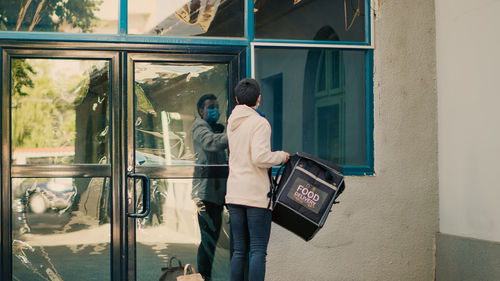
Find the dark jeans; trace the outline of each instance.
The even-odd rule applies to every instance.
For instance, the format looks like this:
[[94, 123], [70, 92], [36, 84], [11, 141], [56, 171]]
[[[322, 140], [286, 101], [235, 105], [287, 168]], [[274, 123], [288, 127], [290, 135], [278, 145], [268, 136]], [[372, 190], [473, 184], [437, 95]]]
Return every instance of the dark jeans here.
[[201, 235], [201, 242], [198, 248], [197, 261], [199, 273], [207, 280], [211, 280], [212, 266], [214, 259], [215, 251], [221, 228], [223, 206], [204, 201], [197, 201], [198, 215], [198, 219]]
[[228, 205], [230, 216], [230, 223], [233, 240], [234, 251], [231, 260], [231, 281], [243, 281], [247, 267], [249, 252], [250, 254], [250, 262], [248, 268], [248, 281], [263, 281], [265, 276], [266, 258], [271, 226], [271, 211], [267, 209], [236, 205]]

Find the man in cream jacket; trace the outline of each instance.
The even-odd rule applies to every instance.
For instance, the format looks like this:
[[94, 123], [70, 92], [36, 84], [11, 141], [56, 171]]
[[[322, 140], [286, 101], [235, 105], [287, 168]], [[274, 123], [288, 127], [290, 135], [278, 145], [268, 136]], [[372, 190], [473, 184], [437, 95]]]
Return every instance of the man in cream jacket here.
[[[238, 104], [233, 110], [228, 120], [227, 135], [230, 154], [229, 159], [229, 175], [225, 200], [230, 212], [230, 219], [234, 245], [234, 251], [231, 261], [231, 281], [242, 281], [245, 275], [245, 268], [248, 268], [248, 279], [254, 281], [264, 280], [265, 274], [265, 261], [267, 253], [267, 246], [270, 234], [271, 218], [271, 212], [268, 208], [270, 199], [268, 195], [270, 188], [270, 182], [267, 171], [270, 167], [286, 162], [289, 158], [289, 154], [283, 151], [271, 152], [271, 128], [269, 123], [257, 109], [261, 97], [259, 84], [254, 79], [242, 79], [235, 88], [236, 100]], [[247, 267], [249, 251], [252, 255], [250, 263]]]

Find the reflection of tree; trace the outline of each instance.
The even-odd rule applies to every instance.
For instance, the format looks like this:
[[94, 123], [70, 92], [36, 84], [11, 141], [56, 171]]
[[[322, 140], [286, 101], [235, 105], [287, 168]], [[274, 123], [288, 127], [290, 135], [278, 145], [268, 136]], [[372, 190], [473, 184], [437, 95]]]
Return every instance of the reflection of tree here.
[[0, 30], [29, 31], [57, 31], [64, 22], [75, 28], [79, 28], [83, 32], [89, 32], [95, 24], [96, 18], [94, 13], [102, 2], [102, 0], [21, 0], [17, 1], [7, 0], [0, 0]]
[[[12, 64], [12, 80], [13, 116], [16, 123], [13, 127], [13, 147], [55, 147], [63, 145], [69, 140], [73, 140], [75, 136], [63, 136], [69, 132], [63, 128], [74, 128], [74, 118], [67, 118], [69, 113], [70, 104], [55, 91], [51, 79], [42, 77], [33, 82], [32, 77], [36, 73], [31, 65], [24, 59], [13, 59]], [[58, 31], [63, 24], [68, 24], [75, 28], [79, 28], [83, 32], [90, 32], [95, 24], [96, 18], [94, 13], [102, 2], [102, 0], [23, 0], [16, 1], [6, 0], [0, 0], [0, 30], [31, 31]], [[56, 130], [56, 128], [62, 128], [62, 130]]]
[[23, 96], [28, 94], [23, 91], [23, 87], [28, 87], [33, 88], [34, 84], [31, 79], [30, 74], [36, 74], [31, 65], [30, 65], [23, 59], [16, 59], [12, 61], [12, 68], [13, 86], [12, 95], [18, 95]]
[[[75, 117], [74, 106], [72, 102], [71, 92], [64, 89], [74, 89], [82, 77], [78, 75], [71, 76], [67, 79], [63, 79], [64, 85], [55, 85], [55, 81], [49, 76], [45, 75], [49, 70], [50, 66], [48, 63], [36, 63], [29, 61], [36, 66], [37, 72], [24, 60], [13, 59], [13, 64], [26, 64], [30, 70], [31, 74], [25, 73], [26, 79], [17, 81], [18, 88], [17, 93], [13, 92], [12, 103], [12, 116], [13, 120], [12, 133], [12, 146], [17, 148], [24, 147], [57, 147], [73, 145], [75, 134], [74, 130], [75, 124]], [[34, 73], [41, 74], [35, 76]]]
[[76, 114], [76, 122], [73, 128], [76, 132], [75, 147], [75, 163], [98, 163], [103, 164], [107, 162], [109, 134], [109, 118], [108, 120], [110, 82], [109, 73], [109, 66], [107, 63], [101, 67], [95, 66], [90, 72], [88, 78], [80, 82], [75, 93], [77, 97], [74, 101], [74, 107]]

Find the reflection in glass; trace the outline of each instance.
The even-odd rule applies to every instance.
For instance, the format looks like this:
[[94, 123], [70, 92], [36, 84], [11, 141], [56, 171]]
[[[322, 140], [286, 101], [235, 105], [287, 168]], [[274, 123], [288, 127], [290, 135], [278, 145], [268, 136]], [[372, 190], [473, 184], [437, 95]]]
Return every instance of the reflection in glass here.
[[201, 236], [201, 240], [198, 248], [197, 261], [198, 270], [205, 280], [212, 280], [212, 269], [217, 270], [214, 266], [214, 259], [218, 241], [220, 236], [222, 224], [222, 216], [224, 208], [224, 199], [226, 191], [226, 178], [215, 178], [215, 173], [210, 165], [219, 164], [228, 164], [226, 150], [228, 147], [228, 141], [224, 125], [218, 123], [220, 117], [219, 104], [216, 96], [212, 94], [205, 94], [197, 101], [197, 110], [199, 115], [195, 120], [192, 127], [193, 145], [196, 157], [196, 164], [191, 195], [197, 207], [197, 217]]
[[117, 33], [118, 29], [118, 9], [119, 5], [117, 0], [73, 0], [69, 1], [61, 0], [22, 0], [18, 1], [6, 0], [0, 0], [0, 30], [19, 31], [69, 32], [74, 33], [107, 33], [105, 34]]
[[200, 118], [197, 112], [197, 101], [203, 94], [210, 93], [216, 96], [219, 104], [220, 119], [218, 123], [225, 127], [227, 108], [228, 84], [228, 64], [202, 64], [158, 63], [136, 62], [135, 67], [135, 81], [136, 113], [135, 122], [136, 144], [136, 162], [140, 165], [193, 165], [198, 158], [193, 145], [193, 135], [191, 131], [196, 118]]
[[150, 0], [128, 0], [128, 28], [130, 34], [142, 34], [176, 36], [213, 36], [236, 37], [242, 37], [244, 32], [244, 0], [176, 0], [172, 1]]
[[[110, 210], [109, 206], [110, 198], [110, 180], [105, 178], [12, 178], [12, 202], [13, 242], [12, 246], [13, 280], [110, 280]], [[85, 268], [85, 270], [76, 270], [75, 267], [80, 269]]]
[[[136, 232], [137, 276], [138, 280], [158, 280], [161, 267], [167, 267], [172, 259], [178, 259], [184, 264], [189, 263], [194, 265], [197, 272], [201, 270], [198, 265], [199, 259], [199, 246], [202, 240], [198, 218], [204, 211], [197, 207], [191, 196], [192, 184], [192, 179], [160, 179], [151, 181], [151, 214], [144, 219], [138, 219]], [[230, 247], [229, 228], [229, 215], [226, 209], [221, 206], [221, 211], [218, 215], [217, 220], [220, 225], [217, 235], [217, 239], [214, 243], [214, 253], [211, 271], [212, 280], [224, 281], [229, 280], [229, 251]], [[141, 197], [141, 188], [137, 184], [136, 189], [137, 198]], [[173, 260], [173, 265], [177, 267], [177, 262]], [[141, 209], [140, 202], [138, 202], [138, 208]]]
[[285, 39], [310, 40], [333, 41], [352, 41], [365, 42], [365, 0], [254, 0], [255, 30], [256, 38]]
[[11, 115], [12, 119], [12, 164], [56, 164], [89, 163], [107, 163], [109, 131], [109, 94], [110, 90], [109, 65], [108, 61], [86, 60], [50, 59], [12, 59]]
[[[137, 276], [142, 280], [155, 280], [159, 268], [168, 267], [172, 259], [180, 260], [183, 264], [190, 263], [208, 280], [229, 280], [229, 233], [228, 214], [224, 207], [227, 171], [220, 173], [220, 165], [227, 165], [227, 138], [225, 131], [228, 101], [228, 64], [146, 63], [135, 63], [136, 131], [136, 165], [186, 165], [185, 170], [192, 171], [192, 179], [152, 180], [151, 213], [146, 219], [137, 220]], [[141, 198], [141, 189], [137, 186], [136, 197]], [[139, 210], [141, 202], [137, 202]]]
[[[358, 50], [319, 49], [320, 48], [306, 49], [256, 48], [256, 77], [261, 84], [262, 96], [261, 106], [273, 128], [273, 149], [281, 149], [292, 152], [303, 151], [313, 154], [323, 159], [342, 165], [362, 166], [367, 165], [366, 148], [366, 88], [365, 65], [366, 51]], [[275, 130], [280, 133], [274, 135]]]

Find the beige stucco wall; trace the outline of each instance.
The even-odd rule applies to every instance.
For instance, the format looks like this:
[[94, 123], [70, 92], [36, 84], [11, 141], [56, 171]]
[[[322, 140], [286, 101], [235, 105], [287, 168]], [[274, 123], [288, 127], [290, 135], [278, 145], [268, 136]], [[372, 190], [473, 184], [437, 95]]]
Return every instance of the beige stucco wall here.
[[375, 176], [347, 177], [347, 188], [340, 198], [341, 204], [335, 205], [324, 227], [312, 241], [306, 243], [278, 226], [273, 225], [268, 257], [267, 280], [406, 280], [418, 281], [433, 280], [434, 272], [434, 240], [438, 227], [437, 112], [435, 69], [435, 35], [434, 0], [385, 0], [374, 4], [375, 11], [374, 109]]

